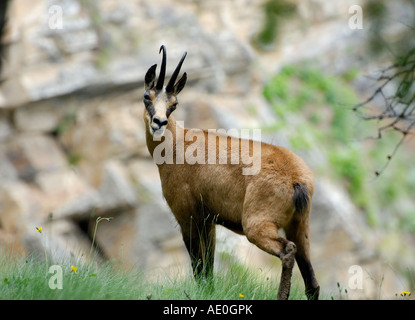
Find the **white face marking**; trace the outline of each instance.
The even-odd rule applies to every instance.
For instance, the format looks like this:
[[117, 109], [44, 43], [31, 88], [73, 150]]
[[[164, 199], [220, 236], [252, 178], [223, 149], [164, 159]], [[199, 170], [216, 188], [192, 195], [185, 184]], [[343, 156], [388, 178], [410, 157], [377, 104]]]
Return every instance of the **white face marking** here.
[[[168, 104], [167, 97], [165, 93], [165, 88], [156, 98], [156, 101], [153, 102], [154, 113], [151, 123], [149, 120], [149, 128], [152, 135], [156, 137], [160, 137], [164, 135], [167, 125], [167, 112]], [[166, 123], [166, 124], [159, 125], [161, 123]]]

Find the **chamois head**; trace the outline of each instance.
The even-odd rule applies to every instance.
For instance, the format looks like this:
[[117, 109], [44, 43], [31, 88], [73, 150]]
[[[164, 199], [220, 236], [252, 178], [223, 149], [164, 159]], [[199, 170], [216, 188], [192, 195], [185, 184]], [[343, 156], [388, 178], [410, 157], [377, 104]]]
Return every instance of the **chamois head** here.
[[145, 116], [148, 122], [149, 128], [149, 132], [154, 136], [163, 136], [168, 122], [169, 115], [175, 110], [178, 103], [177, 95], [184, 88], [187, 78], [186, 72], [175, 84], [183, 62], [186, 56], [187, 52], [184, 53], [179, 63], [173, 73], [167, 85], [164, 88], [164, 81], [166, 69], [166, 49], [164, 45], [162, 45], [159, 52], [163, 51], [163, 55], [160, 73], [156, 84], [156, 70], [157, 64], [150, 67], [145, 76], [145, 91], [143, 100], [145, 105]]

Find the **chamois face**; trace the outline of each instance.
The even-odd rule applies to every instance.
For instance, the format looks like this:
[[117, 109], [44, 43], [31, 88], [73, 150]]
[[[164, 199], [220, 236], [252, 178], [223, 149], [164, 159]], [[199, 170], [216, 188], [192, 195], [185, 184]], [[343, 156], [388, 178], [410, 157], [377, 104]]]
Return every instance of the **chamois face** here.
[[145, 116], [149, 127], [149, 132], [154, 136], [163, 136], [168, 123], [168, 119], [171, 113], [175, 110], [178, 103], [177, 97], [175, 95], [167, 93], [163, 87], [163, 90], [159, 92], [153, 89], [150, 89], [145, 91], [143, 100], [146, 108], [145, 112]]
[[160, 49], [163, 53], [163, 58], [159, 77], [157, 83], [155, 82], [156, 76], [156, 70], [157, 64], [150, 67], [145, 76], [145, 91], [143, 99], [146, 110], [145, 111], [145, 117], [149, 127], [148, 129], [151, 135], [158, 137], [163, 136], [168, 123], [168, 119], [171, 113], [175, 110], [178, 103], [177, 96], [184, 87], [187, 79], [186, 72], [175, 85], [175, 82], [180, 71], [181, 66], [185, 58], [187, 53], [185, 52], [178, 65], [172, 75], [170, 80], [164, 88], [164, 82], [166, 66], [166, 50], [164, 44]]

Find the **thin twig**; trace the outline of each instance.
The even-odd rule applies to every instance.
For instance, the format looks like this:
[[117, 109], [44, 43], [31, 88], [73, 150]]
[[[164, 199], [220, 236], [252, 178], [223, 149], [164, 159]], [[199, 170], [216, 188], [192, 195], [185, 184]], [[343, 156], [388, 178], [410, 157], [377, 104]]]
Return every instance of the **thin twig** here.
[[183, 289], [185, 296], [186, 294], [186, 298], [189, 300], [192, 300], [189, 294], [184, 290]]
[[[378, 176], [386, 169], [399, 148], [403, 143], [406, 137], [413, 132], [413, 128], [415, 124], [415, 94], [413, 86], [413, 82], [415, 77], [415, 47], [404, 56], [396, 60], [397, 62], [380, 71], [380, 75], [375, 79], [379, 84], [376, 90], [367, 99], [353, 107], [353, 111], [358, 111], [364, 121], [378, 121], [377, 137], [373, 139], [381, 139], [384, 132], [395, 131], [401, 133], [402, 137], [395, 147], [392, 153], [387, 156], [387, 161], [382, 169], [374, 172]], [[360, 110], [375, 100], [379, 95], [384, 103], [384, 108], [376, 113], [370, 112], [364, 112]], [[394, 94], [390, 96], [386, 96], [385, 92], [388, 86], [393, 86], [397, 81], [397, 86], [394, 90]], [[408, 122], [410, 124], [404, 128]]]

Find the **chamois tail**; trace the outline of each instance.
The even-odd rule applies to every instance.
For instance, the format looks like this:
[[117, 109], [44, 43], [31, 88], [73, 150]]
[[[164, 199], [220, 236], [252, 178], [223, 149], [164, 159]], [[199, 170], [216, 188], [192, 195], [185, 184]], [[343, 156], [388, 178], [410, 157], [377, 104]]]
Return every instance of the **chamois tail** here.
[[293, 186], [294, 191], [293, 198], [293, 202], [296, 212], [301, 213], [305, 212], [307, 209], [309, 205], [309, 197], [308, 190], [305, 184], [298, 183], [294, 183]]

